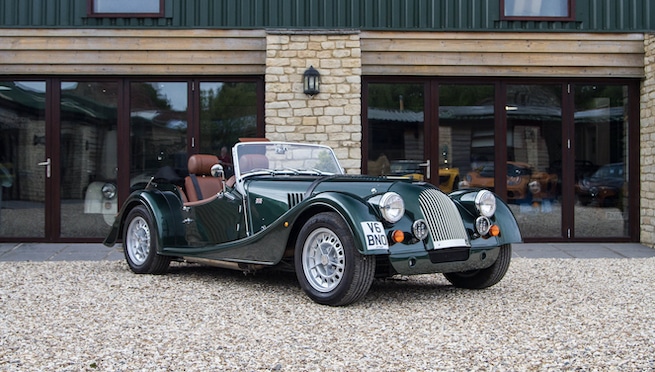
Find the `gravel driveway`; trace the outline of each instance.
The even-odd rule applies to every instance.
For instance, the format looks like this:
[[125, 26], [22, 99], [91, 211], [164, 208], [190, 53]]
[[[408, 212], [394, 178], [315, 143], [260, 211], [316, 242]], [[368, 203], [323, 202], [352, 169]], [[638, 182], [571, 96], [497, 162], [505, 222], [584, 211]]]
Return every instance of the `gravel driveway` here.
[[0, 262], [0, 370], [67, 370], [71, 371], [268, 370], [385, 370], [394, 371], [421, 370], [615, 370], [620, 371], [655, 370], [655, 258], [641, 259], [514, 259], [507, 277], [494, 287], [480, 291], [454, 289], [439, 275], [424, 275], [402, 280], [376, 281], [364, 300], [348, 307], [335, 308], [314, 304], [301, 292], [293, 274], [271, 272], [249, 277], [237, 272], [176, 264], [166, 276], [134, 275], [122, 261], [82, 262]]

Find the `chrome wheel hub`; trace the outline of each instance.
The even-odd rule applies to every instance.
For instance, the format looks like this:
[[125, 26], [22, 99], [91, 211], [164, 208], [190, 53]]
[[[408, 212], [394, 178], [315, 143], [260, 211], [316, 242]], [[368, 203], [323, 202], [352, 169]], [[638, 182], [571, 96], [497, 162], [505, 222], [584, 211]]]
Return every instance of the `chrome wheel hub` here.
[[151, 235], [149, 227], [145, 219], [139, 216], [134, 218], [130, 223], [127, 231], [125, 245], [127, 253], [132, 262], [137, 265], [142, 265], [146, 260], [150, 251], [151, 241]]
[[329, 292], [337, 287], [343, 278], [345, 267], [345, 260], [344, 247], [336, 234], [328, 228], [320, 228], [315, 230], [310, 234], [305, 242], [302, 253], [302, 261], [304, 274], [310, 285], [316, 290], [320, 292]]

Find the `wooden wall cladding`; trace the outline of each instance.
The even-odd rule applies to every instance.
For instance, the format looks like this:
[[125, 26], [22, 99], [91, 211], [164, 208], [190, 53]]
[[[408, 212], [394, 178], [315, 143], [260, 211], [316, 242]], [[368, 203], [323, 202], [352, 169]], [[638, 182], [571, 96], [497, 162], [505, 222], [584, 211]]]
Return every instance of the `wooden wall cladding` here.
[[639, 33], [625, 34], [549, 33], [485, 33], [373, 32], [361, 32], [362, 65], [363, 75], [388, 75], [391, 70], [396, 75], [465, 76], [569, 77], [609, 77], [644, 78], [644, 35]]
[[[362, 75], [486, 76], [523, 77], [609, 77], [644, 78], [644, 35], [640, 33], [622, 34], [574, 33], [395, 32], [377, 31], [361, 31]], [[264, 75], [266, 59], [266, 30], [88, 30], [4, 29], [0, 34], [0, 71], [4, 74], [89, 75]]]
[[77, 29], [73, 30], [21, 29], [4, 29], [0, 34], [0, 71], [4, 74], [32, 74], [65, 75], [69, 74], [138, 75], [263, 75], [265, 70], [265, 30], [101, 30]]

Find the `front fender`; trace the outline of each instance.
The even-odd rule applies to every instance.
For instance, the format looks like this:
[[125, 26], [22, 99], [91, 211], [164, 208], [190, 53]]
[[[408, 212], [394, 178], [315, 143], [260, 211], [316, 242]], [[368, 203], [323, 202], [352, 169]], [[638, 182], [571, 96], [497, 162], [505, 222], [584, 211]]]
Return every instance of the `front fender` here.
[[139, 205], [145, 206], [151, 214], [155, 224], [157, 236], [160, 243], [157, 249], [161, 252], [162, 247], [175, 245], [184, 234], [181, 224], [182, 218], [180, 213], [181, 201], [177, 195], [171, 191], [164, 191], [157, 189], [148, 189], [134, 191], [124, 203], [115, 220], [110, 231], [103, 244], [110, 247], [118, 243], [122, 242], [122, 229], [125, 224], [125, 220], [130, 211], [135, 207]]
[[[522, 242], [522, 239], [519, 227], [515, 217], [508, 205], [496, 195], [496, 210], [495, 214], [491, 219], [493, 223], [499, 226], [501, 233], [499, 236], [491, 238], [478, 238], [471, 241], [473, 247], [484, 247], [499, 246], [505, 244], [518, 243]], [[463, 208], [472, 216], [477, 216], [478, 212], [476, 210], [474, 201], [479, 189], [462, 189], [448, 194], [449, 197]]]
[[324, 192], [305, 201], [306, 205], [298, 209], [295, 220], [304, 223], [302, 216], [310, 215], [318, 208], [322, 210], [331, 210], [340, 214], [352, 232], [357, 250], [362, 254], [366, 255], [375, 254], [387, 254], [387, 250], [367, 250], [366, 236], [361, 227], [361, 222], [372, 221], [382, 221], [376, 213], [374, 208], [365, 200], [357, 196], [349, 194], [336, 192]]

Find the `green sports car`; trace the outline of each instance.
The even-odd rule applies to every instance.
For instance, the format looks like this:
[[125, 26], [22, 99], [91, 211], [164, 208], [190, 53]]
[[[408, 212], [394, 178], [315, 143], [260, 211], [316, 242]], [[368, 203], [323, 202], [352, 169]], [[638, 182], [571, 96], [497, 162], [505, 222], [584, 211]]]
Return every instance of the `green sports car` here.
[[454, 286], [468, 288], [486, 288], [499, 282], [508, 270], [511, 257], [511, 244], [521, 242], [521, 236], [515, 219], [509, 208], [490, 191], [467, 189], [445, 194], [433, 185], [400, 177], [377, 177], [345, 174], [331, 148], [322, 145], [260, 141], [238, 142], [232, 149], [233, 163], [227, 176], [216, 156], [199, 154], [189, 157], [187, 178], [178, 180], [172, 169], [162, 169], [144, 189], [133, 192], [124, 203], [105, 242], [108, 247], [122, 241], [127, 263], [134, 273], [163, 274], [172, 260], [195, 262], [250, 272], [271, 268], [293, 269], [304, 292], [315, 302], [336, 306], [351, 304], [365, 296], [375, 278], [432, 273], [442, 273]]

